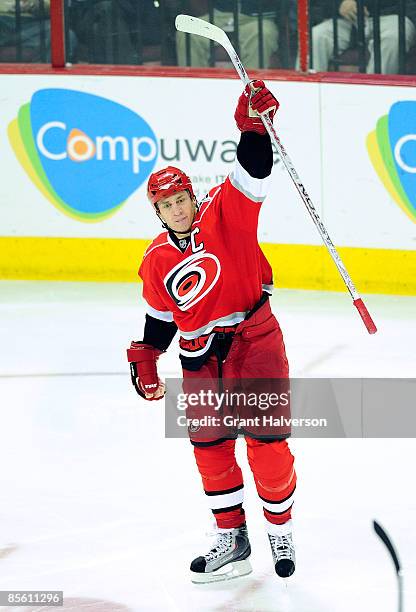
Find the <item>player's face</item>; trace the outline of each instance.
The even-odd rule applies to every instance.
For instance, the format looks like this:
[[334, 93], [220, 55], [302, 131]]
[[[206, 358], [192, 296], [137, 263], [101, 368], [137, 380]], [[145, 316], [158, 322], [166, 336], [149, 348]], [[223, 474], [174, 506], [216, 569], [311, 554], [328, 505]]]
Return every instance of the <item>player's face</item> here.
[[163, 221], [175, 232], [187, 232], [190, 228], [192, 224], [195, 212], [195, 204], [189, 195], [188, 191], [184, 190], [173, 195], [158, 202], [159, 214]]

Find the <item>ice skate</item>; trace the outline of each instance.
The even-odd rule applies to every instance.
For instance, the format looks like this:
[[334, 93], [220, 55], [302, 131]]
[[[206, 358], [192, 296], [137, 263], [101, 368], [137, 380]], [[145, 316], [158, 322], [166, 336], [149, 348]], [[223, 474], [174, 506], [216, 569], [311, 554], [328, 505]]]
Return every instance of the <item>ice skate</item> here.
[[193, 560], [190, 567], [191, 573], [191, 580], [195, 583], [207, 583], [228, 580], [249, 574], [252, 570], [249, 558], [251, 551], [246, 525], [245, 524], [240, 527], [232, 529], [217, 529], [216, 534], [216, 542], [208, 553]]
[[293, 574], [295, 570], [295, 552], [292, 534], [292, 523], [291, 520], [282, 525], [271, 525], [270, 522], [267, 526], [269, 540], [271, 547], [276, 574], [282, 578], [287, 578]]

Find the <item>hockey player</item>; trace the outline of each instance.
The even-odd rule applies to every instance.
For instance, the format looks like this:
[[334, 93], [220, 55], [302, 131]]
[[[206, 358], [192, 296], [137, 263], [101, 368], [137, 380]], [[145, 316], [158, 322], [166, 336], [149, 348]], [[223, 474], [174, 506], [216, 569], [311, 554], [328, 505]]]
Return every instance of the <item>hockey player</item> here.
[[[259, 115], [267, 112], [272, 120], [279, 104], [262, 81], [255, 81], [240, 95], [234, 118], [241, 133], [234, 169], [224, 182], [211, 190], [199, 205], [196, 200], [190, 179], [179, 169], [170, 166], [151, 175], [148, 182], [148, 197], [165, 230], [153, 242], [146, 251], [139, 272], [143, 282], [143, 297], [148, 305], [143, 340], [131, 343], [128, 355], [136, 391], [147, 400], [160, 400], [164, 394], [164, 386], [157, 374], [157, 358], [166, 351], [178, 329], [184, 384], [195, 379], [287, 379], [289, 375], [282, 333], [270, 307], [269, 299], [272, 271], [258, 244], [257, 230], [260, 207], [266, 195], [273, 163], [271, 142]], [[243, 477], [235, 457], [235, 438], [214, 436], [207, 440], [189, 431], [202, 483], [217, 524], [216, 542], [208, 553], [195, 559], [191, 565], [191, 580], [199, 583], [223, 580], [251, 572], [249, 557], [251, 552], [243, 506]], [[291, 511], [296, 483], [294, 460], [284, 437], [259, 438], [248, 434], [246, 438], [248, 459], [261, 500], [276, 573], [282, 577], [289, 577], [295, 570], [295, 555], [292, 534]]]

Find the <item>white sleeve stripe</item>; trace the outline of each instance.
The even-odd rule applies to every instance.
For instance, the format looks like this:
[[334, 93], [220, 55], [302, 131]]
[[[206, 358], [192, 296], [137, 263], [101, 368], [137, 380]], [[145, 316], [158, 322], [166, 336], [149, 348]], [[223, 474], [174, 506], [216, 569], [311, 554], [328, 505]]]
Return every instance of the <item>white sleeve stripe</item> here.
[[259, 179], [252, 177], [240, 164], [237, 159], [234, 170], [229, 176], [231, 184], [248, 198], [255, 202], [263, 202], [268, 192], [271, 180], [271, 174], [263, 179]]
[[146, 303], [147, 305], [146, 310], [147, 314], [148, 314], [154, 318], [167, 322], [172, 322], [173, 320], [173, 316], [172, 312], [168, 311], [159, 311], [155, 309], [148, 304]]

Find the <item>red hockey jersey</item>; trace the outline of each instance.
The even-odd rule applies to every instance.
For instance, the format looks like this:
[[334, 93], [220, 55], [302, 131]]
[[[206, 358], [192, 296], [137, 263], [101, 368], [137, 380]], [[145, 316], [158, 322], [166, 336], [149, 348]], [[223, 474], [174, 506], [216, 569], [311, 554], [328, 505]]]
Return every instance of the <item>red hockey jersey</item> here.
[[[259, 247], [257, 238], [258, 218], [261, 204], [265, 198], [270, 178], [258, 179], [251, 177], [236, 159], [235, 169], [222, 184], [210, 190], [202, 202], [193, 222], [189, 245], [184, 253], [179, 249], [166, 231], [160, 234], [146, 250], [139, 272], [143, 282], [143, 296], [147, 304], [147, 314], [164, 321], [175, 321], [181, 335], [181, 354], [185, 356], [199, 356], [208, 350], [215, 332], [220, 328], [232, 327], [241, 322], [260, 298], [263, 290], [272, 291], [272, 268]], [[186, 344], [200, 338], [205, 340], [199, 344], [192, 342], [192, 352], [188, 352]]]

